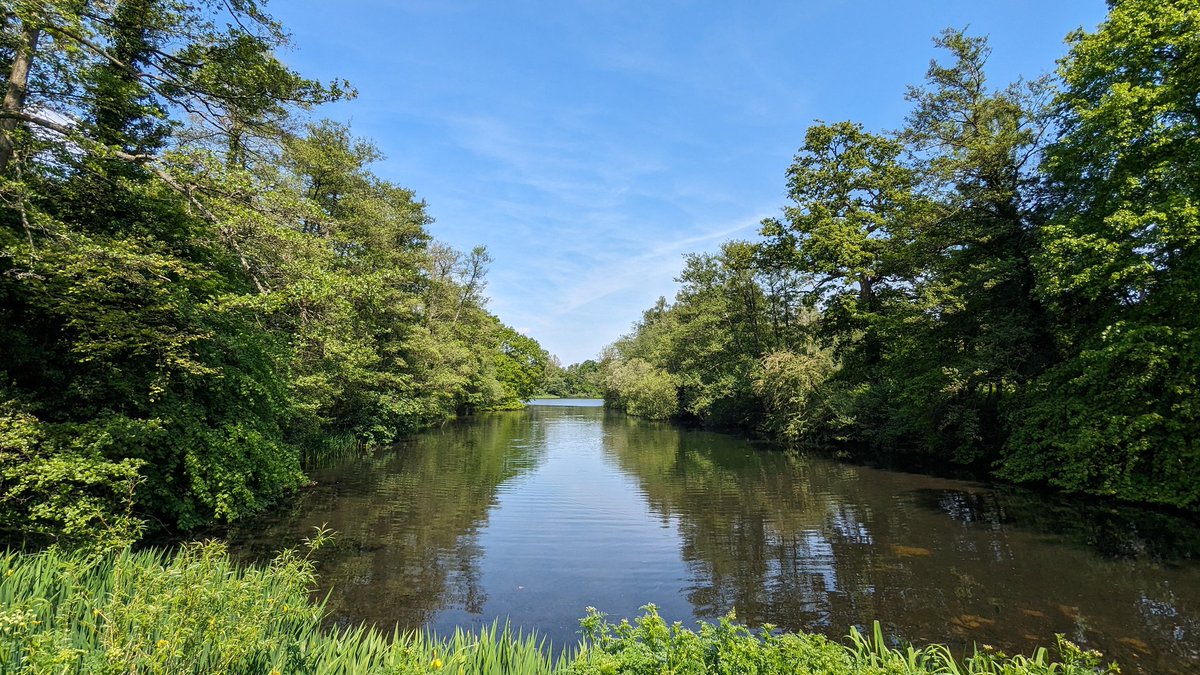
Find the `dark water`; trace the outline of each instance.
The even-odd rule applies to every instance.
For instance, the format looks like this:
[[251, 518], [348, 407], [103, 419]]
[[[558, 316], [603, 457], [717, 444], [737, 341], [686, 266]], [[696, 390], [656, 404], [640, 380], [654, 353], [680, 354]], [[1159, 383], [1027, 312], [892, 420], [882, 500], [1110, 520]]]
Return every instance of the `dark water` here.
[[1011, 652], [1052, 645], [1055, 632], [1116, 659], [1127, 672], [1198, 672], [1200, 660], [1200, 537], [1194, 523], [1160, 514], [1048, 499], [1031, 493], [769, 452], [736, 438], [634, 419], [596, 407], [575, 407], [553, 400], [521, 412], [490, 414], [426, 434], [394, 448], [310, 472], [316, 484], [288, 508], [233, 535], [235, 552], [262, 558], [326, 525], [338, 533], [334, 543], [317, 554], [333, 622], [450, 630], [509, 618], [517, 626], [537, 629], [558, 644], [574, 642], [578, 619], [589, 604], [615, 617], [633, 616], [652, 601], [669, 620], [715, 619], [734, 609], [740, 621], [844, 636], [850, 627], [881, 619], [888, 634], [913, 643], [944, 642], [961, 649], [984, 643]]

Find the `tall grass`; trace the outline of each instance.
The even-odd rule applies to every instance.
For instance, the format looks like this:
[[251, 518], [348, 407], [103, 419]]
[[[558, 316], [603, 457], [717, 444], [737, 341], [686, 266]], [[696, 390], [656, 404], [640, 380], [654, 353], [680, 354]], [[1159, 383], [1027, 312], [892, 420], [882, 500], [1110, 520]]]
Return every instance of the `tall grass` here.
[[320, 439], [301, 446], [301, 465], [306, 470], [317, 469], [339, 464], [362, 455], [367, 447], [363, 440], [350, 432], [325, 435]]
[[68, 554], [53, 550], [35, 554], [0, 553], [0, 673], [76, 673], [326, 675], [447, 673], [497, 675], [656, 673], [817, 673], [836, 675], [943, 673], [950, 675], [1020, 675], [1104, 673], [1097, 655], [1060, 641], [1060, 661], [1052, 662], [1046, 649], [1024, 658], [981, 651], [960, 664], [945, 647], [895, 649], [887, 647], [877, 623], [870, 637], [853, 630], [847, 646], [817, 635], [773, 632], [769, 627], [757, 635], [728, 618], [694, 632], [677, 623], [668, 625], [651, 605], [637, 619], [613, 624], [592, 609], [581, 622], [583, 640], [555, 661], [552, 649], [534, 634], [522, 634], [500, 624], [442, 637], [426, 632], [386, 632], [367, 627], [328, 631], [320, 626], [324, 608], [308, 598], [316, 576], [305, 556], [287, 550], [266, 567], [235, 566], [222, 543], [189, 544], [172, 553], [153, 550], [102, 555]]
[[566, 667], [567, 674], [633, 673], [788, 675], [802, 674], [841, 675], [1109, 675], [1118, 672], [1114, 666], [1102, 666], [1099, 653], [1085, 652], [1059, 637], [1061, 661], [1051, 662], [1045, 650], [1040, 650], [1032, 657], [1011, 657], [987, 649], [959, 663], [946, 646], [889, 648], [876, 621], [870, 638], [852, 628], [848, 645], [839, 644], [820, 635], [800, 633], [776, 634], [771, 626], [764, 626], [761, 634], [752, 633], [747, 627], [735, 623], [731, 614], [715, 624], [702, 623], [698, 633], [685, 628], [679, 623], [667, 624], [652, 605], [645, 606], [643, 615], [631, 622], [610, 623], [592, 608], [581, 622], [585, 638], [577, 655]]
[[1082, 650], [1061, 635], [1056, 636], [1060, 661], [1054, 661], [1046, 648], [1037, 648], [1032, 656], [1009, 656], [988, 647], [976, 652], [962, 663], [957, 662], [949, 648], [943, 645], [933, 645], [922, 648], [910, 646], [898, 650], [887, 646], [879, 622], [875, 621], [871, 637], [865, 636], [855, 628], [851, 629], [848, 650], [857, 672], [897, 675], [918, 675], [930, 673], [942, 675], [1053, 675], [1115, 674], [1120, 671], [1115, 664], [1104, 665], [1100, 652]]

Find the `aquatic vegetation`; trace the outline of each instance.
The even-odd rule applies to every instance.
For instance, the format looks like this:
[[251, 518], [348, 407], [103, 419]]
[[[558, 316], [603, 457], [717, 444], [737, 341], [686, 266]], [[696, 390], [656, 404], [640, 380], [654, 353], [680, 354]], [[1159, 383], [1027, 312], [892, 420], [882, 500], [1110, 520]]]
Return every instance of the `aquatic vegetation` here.
[[[985, 648], [961, 663], [945, 646], [894, 648], [887, 645], [877, 622], [869, 637], [852, 628], [846, 646], [820, 635], [776, 632], [770, 625], [757, 632], [737, 623], [732, 613], [715, 624], [701, 623], [697, 632], [665, 621], [651, 604], [640, 617], [613, 624], [592, 608], [581, 622], [582, 643], [556, 657], [554, 648], [536, 635], [495, 623], [476, 632], [458, 631], [447, 637], [424, 632], [383, 631], [366, 625], [333, 631], [322, 627], [323, 605], [309, 599], [316, 573], [306, 554], [286, 550], [266, 566], [241, 567], [232, 562], [222, 542], [188, 544], [173, 552], [154, 550], [98, 555], [50, 550], [35, 554], [0, 554], [0, 673], [247, 673], [276, 674], [439, 673], [600, 675], [622, 673], [818, 673], [837, 675], [932, 673], [952, 675], [1076, 675], [1118, 672], [1101, 664], [1100, 656], [1059, 639], [1060, 661], [1053, 661], [1045, 648], [1030, 656], [1009, 656]], [[325, 537], [320, 532], [309, 544], [318, 547]]]
[[267, 566], [238, 567], [231, 561], [222, 542], [187, 544], [175, 553], [154, 550], [95, 556], [48, 551], [32, 555], [9, 553], [0, 558], [0, 673], [306, 673], [317, 674], [461, 672], [482, 673], [549, 673], [554, 669], [549, 650], [536, 638], [497, 624], [476, 633], [458, 632], [446, 638], [424, 633], [385, 632], [365, 627], [326, 631], [322, 626], [323, 606], [309, 599], [315, 578], [310, 560], [294, 551], [285, 551]]
[[1058, 636], [1060, 661], [1052, 660], [1048, 650], [1040, 648], [1031, 656], [1008, 656], [986, 646], [961, 662], [944, 646], [890, 648], [877, 621], [869, 637], [852, 627], [847, 646], [820, 635], [801, 633], [776, 633], [773, 626], [764, 626], [759, 633], [735, 622], [732, 613], [715, 624], [701, 623], [699, 632], [693, 632], [678, 622], [668, 625], [653, 605], [646, 605], [642, 617], [613, 625], [591, 607], [582, 622], [584, 642], [564, 672], [574, 674], [642, 673], [703, 674], [754, 674], [891, 675], [1084, 675], [1119, 673], [1115, 666], [1103, 666], [1100, 653], [1082, 650]]

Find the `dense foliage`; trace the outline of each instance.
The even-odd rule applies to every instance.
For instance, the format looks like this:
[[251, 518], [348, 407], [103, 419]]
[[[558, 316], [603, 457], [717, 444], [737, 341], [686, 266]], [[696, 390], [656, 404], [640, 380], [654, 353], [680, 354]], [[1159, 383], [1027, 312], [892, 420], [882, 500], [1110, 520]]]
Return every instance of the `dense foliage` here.
[[1187, 1], [1117, 0], [1095, 33], [1074, 32], [1057, 77], [993, 87], [986, 81], [987, 40], [950, 29], [934, 40], [945, 58], [931, 62], [923, 84], [909, 88], [910, 114], [900, 131], [874, 134], [853, 121], [811, 126], [787, 174], [790, 205], [763, 224], [759, 242], [730, 242], [716, 255], [688, 256], [674, 303], [663, 300], [607, 351], [602, 365], [609, 403], [646, 417], [687, 417], [711, 426], [757, 429], [800, 446], [837, 444], [844, 450], [903, 458], [911, 463], [972, 465], [1006, 478], [1137, 501], [1200, 509], [1200, 311], [1200, 67], [1200, 5]]
[[540, 389], [548, 356], [536, 342], [508, 328], [486, 311], [483, 290], [490, 257], [483, 248], [461, 253], [430, 240], [425, 204], [409, 191], [371, 173], [381, 152], [340, 124], [309, 118], [311, 107], [355, 94], [345, 82], [319, 83], [293, 72], [273, 56], [287, 36], [254, 0], [80, 2], [76, 0], [18, 1], [0, 9], [0, 71], [5, 77], [0, 132], [0, 540], [28, 544], [104, 542], [134, 535], [144, 523], [180, 530], [252, 514], [305, 481], [300, 460], [330, 441], [377, 444], [471, 410], [515, 406]]
[[698, 632], [665, 621], [651, 605], [634, 623], [611, 624], [593, 609], [582, 622], [584, 642], [555, 660], [553, 645], [497, 627], [443, 637], [420, 633], [382, 633], [375, 628], [322, 629], [322, 610], [308, 599], [314, 579], [311, 563], [302, 555], [287, 551], [265, 567], [237, 568], [218, 543], [188, 545], [172, 555], [153, 551], [90, 556], [52, 551], [36, 555], [0, 554], [0, 671], [7, 673], [213, 673], [412, 674], [441, 672], [502, 675], [640, 673], [821, 673], [827, 675], [941, 674], [1076, 675], [1116, 672], [1101, 666], [1100, 657], [1059, 639], [1060, 661], [1041, 648], [1029, 657], [1005, 655], [984, 649], [962, 663], [944, 646], [890, 648], [876, 626], [870, 637], [852, 629], [849, 644], [843, 645], [815, 634], [779, 634], [768, 628], [759, 636], [728, 618], [715, 625], [701, 624]]
[[601, 378], [600, 364], [594, 360], [590, 359], [563, 367], [556, 357], [552, 357], [547, 361], [542, 393], [550, 396], [562, 398], [602, 398], [604, 394]]

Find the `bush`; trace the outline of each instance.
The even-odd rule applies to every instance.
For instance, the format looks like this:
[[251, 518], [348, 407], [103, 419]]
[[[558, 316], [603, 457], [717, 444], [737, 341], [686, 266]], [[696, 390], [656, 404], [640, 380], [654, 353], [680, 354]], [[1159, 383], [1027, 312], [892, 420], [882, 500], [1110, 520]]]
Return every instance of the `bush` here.
[[675, 416], [679, 413], [678, 394], [676, 384], [672, 376], [665, 371], [654, 367], [642, 359], [633, 358], [628, 360], [618, 361], [612, 364], [605, 376], [605, 383], [610, 403], [632, 415], [652, 419], [667, 419]]
[[140, 533], [142, 523], [130, 515], [134, 489], [140, 481], [138, 460], [107, 460], [93, 444], [77, 441], [70, 445], [62, 440], [47, 438], [46, 429], [36, 417], [22, 409], [14, 400], [0, 402], [0, 542], [34, 546], [57, 544], [71, 547], [86, 546], [101, 549], [125, 546]]
[[764, 431], [790, 445], [805, 445], [834, 440], [830, 437], [854, 425], [848, 399], [832, 379], [838, 369], [830, 352], [817, 350], [802, 354], [784, 350], [771, 353], [762, 359], [762, 373], [754, 383], [754, 389], [765, 410]]

